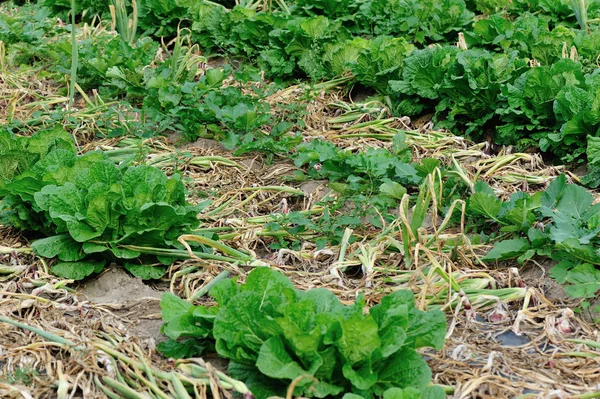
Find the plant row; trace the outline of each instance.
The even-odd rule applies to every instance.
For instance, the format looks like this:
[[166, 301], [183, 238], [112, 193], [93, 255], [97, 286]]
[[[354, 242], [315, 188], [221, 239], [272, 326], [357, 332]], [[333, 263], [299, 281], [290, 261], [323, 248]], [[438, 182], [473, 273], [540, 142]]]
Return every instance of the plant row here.
[[[203, 135], [226, 135], [230, 147], [257, 141], [256, 134], [240, 137], [270, 123], [268, 106], [259, 99], [267, 93], [243, 94], [230, 87], [223, 87], [226, 76], [213, 72], [211, 78], [198, 82], [205, 69], [197, 67], [202, 61], [184, 39], [183, 31], [173, 28], [188, 25], [187, 36], [205, 53], [215, 53], [241, 61], [241, 68], [236, 75], [242, 81], [259, 79], [258, 70], [274, 81], [307, 78], [320, 81], [350, 74], [353, 82], [374, 89], [389, 102], [394, 113], [398, 116], [432, 114], [437, 125], [478, 140], [487, 139], [502, 145], [513, 145], [521, 149], [534, 147], [565, 162], [584, 161], [589, 137], [597, 137], [600, 126], [599, 82], [596, 64], [600, 31], [591, 25], [585, 29], [576, 28], [575, 15], [567, 2], [482, 2], [466, 3], [462, 0], [443, 1], [355, 2], [341, 1], [281, 4], [273, 10], [257, 10], [254, 5], [239, 5], [229, 9], [220, 4], [205, 2], [145, 2], [138, 7], [141, 30], [145, 25], [140, 21], [152, 14], [142, 38], [129, 40], [107, 34], [93, 34], [79, 41], [78, 83], [85, 90], [98, 89], [105, 98], [122, 99], [140, 109], [148, 126], [159, 124], [158, 132], [169, 130], [182, 131], [190, 140]], [[37, 7], [36, 18], [24, 25], [20, 17], [3, 17], [5, 28], [0, 25], [0, 39], [7, 43], [9, 57], [15, 61], [49, 63], [57, 74], [69, 73], [73, 53], [69, 37], [48, 26], [48, 13]], [[176, 36], [174, 47], [160, 50], [154, 36]], [[473, 19], [475, 10], [502, 12], [482, 19]], [[589, 18], [595, 15], [597, 3], [588, 4]], [[456, 47], [457, 32], [464, 32], [464, 43]], [[45, 1], [56, 12], [60, 10], [60, 2]], [[156, 58], [162, 50], [170, 54], [166, 59]], [[279, 146], [279, 150], [289, 149], [296, 141]]]

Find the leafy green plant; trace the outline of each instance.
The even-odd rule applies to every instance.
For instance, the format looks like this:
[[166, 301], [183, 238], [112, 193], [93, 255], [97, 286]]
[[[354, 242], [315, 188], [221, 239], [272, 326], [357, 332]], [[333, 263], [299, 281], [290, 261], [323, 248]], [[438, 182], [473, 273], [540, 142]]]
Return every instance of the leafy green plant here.
[[402, 134], [399, 134], [395, 154], [385, 149], [370, 148], [363, 152], [355, 152], [340, 150], [330, 142], [315, 140], [298, 145], [294, 160], [297, 167], [308, 165], [308, 174], [311, 178], [320, 179], [326, 178], [332, 182], [329, 186], [344, 195], [360, 193], [371, 194], [390, 191], [386, 187], [391, 187], [394, 182], [400, 184], [416, 184], [420, 182], [422, 177], [416, 167], [408, 162], [410, 158], [410, 153], [403, 144]]
[[361, 4], [352, 0], [295, 0], [295, 6], [301, 9], [308, 15], [324, 15], [329, 18], [346, 18], [358, 12]]
[[414, 46], [402, 38], [393, 38], [386, 36], [379, 36], [365, 43], [365, 48], [358, 53], [355, 62], [347, 62], [347, 66], [354, 75], [358, 82], [368, 87], [373, 87], [379, 91], [387, 94], [389, 91], [388, 87], [389, 81], [399, 78], [401, 73], [404, 59], [414, 50]]
[[[108, 12], [108, 2], [100, 2], [92, 0], [82, 0], [75, 3], [73, 16], [79, 19], [82, 19], [86, 21], [90, 21], [98, 15]], [[67, 20], [68, 16], [71, 12], [71, 0], [42, 0], [41, 4], [49, 9], [53, 15], [62, 18], [63, 20]]]
[[482, 128], [496, 122], [498, 109], [504, 108], [504, 102], [500, 95], [502, 88], [513, 81], [526, 66], [525, 62], [514, 55], [495, 54], [479, 49], [462, 51], [454, 47], [446, 46], [416, 51], [406, 59], [401, 80], [390, 80], [390, 87], [403, 99], [407, 96], [434, 100], [436, 115], [439, 125], [453, 128], [457, 127], [480, 140]]
[[12, 44], [34, 44], [38, 45], [42, 43], [45, 36], [50, 34], [63, 32], [63, 30], [52, 25], [49, 19], [49, 13], [47, 9], [41, 8], [35, 8], [30, 5], [23, 5], [20, 9], [18, 14], [12, 14], [7, 12], [0, 15], [0, 38], [8, 47]]
[[[102, 96], [106, 98], [116, 98], [127, 94], [130, 103], [137, 104], [145, 92], [144, 76], [143, 69], [151, 64], [158, 49], [158, 44], [147, 38], [138, 39], [134, 44], [125, 43], [120, 37], [100, 34], [92, 36], [78, 41], [78, 60], [77, 83], [85, 90], [98, 89]], [[50, 69], [62, 74], [69, 73], [73, 49], [70, 41], [59, 40], [45, 51], [45, 56], [54, 63]]]
[[586, 152], [588, 159], [588, 174], [581, 179], [583, 184], [592, 188], [598, 188], [600, 185], [600, 138], [591, 136], [587, 136], [587, 148]]
[[598, 112], [593, 106], [598, 91], [593, 88], [598, 86], [597, 80], [588, 78], [584, 75], [580, 64], [569, 59], [562, 59], [551, 66], [532, 68], [515, 80], [514, 84], [509, 84], [502, 88], [508, 102], [508, 107], [502, 111], [503, 119], [508, 123], [499, 129], [499, 136], [505, 142], [516, 142], [515, 137], [528, 135], [538, 141], [540, 149], [561, 155], [565, 160], [574, 160], [585, 152], [584, 142], [588, 134], [596, 135], [600, 121]]
[[197, 215], [206, 203], [193, 206], [186, 203], [184, 185], [177, 176], [169, 178], [158, 169], [146, 165], [130, 166], [127, 162], [117, 166], [101, 152], [93, 152], [78, 156], [70, 135], [60, 128], [37, 132], [32, 137], [19, 137], [0, 130], [0, 199], [0, 223], [31, 231], [37, 231], [48, 237], [34, 241], [32, 248], [39, 255], [60, 260], [51, 270], [62, 277], [80, 279], [101, 270], [107, 259], [121, 259], [131, 272], [144, 278], [158, 278], [167, 270], [162, 264], [170, 264], [173, 258], [168, 251], [159, 251], [176, 247], [178, 236], [200, 225]]
[[[258, 131], [271, 120], [268, 104], [261, 102], [259, 97], [244, 93], [236, 86], [223, 87], [223, 82], [228, 76], [226, 71], [221, 69], [208, 70], [206, 74], [199, 78], [197, 82], [186, 80], [182, 82], [168, 79], [164, 74], [171, 70], [167, 66], [147, 73], [150, 95], [145, 98], [144, 109], [150, 116], [159, 119], [166, 117], [171, 120], [170, 125], [180, 129], [188, 139], [193, 140], [199, 137], [218, 138], [229, 150], [248, 143], [261, 136]], [[274, 135], [280, 135], [277, 130]]]
[[187, 0], [138, 0], [138, 20], [140, 29], [146, 33], [158, 37], [172, 37], [176, 35], [179, 28], [185, 27], [181, 24], [189, 15], [189, 5], [195, 2]]
[[567, 184], [565, 175], [561, 175], [550, 184], [546, 191], [530, 195], [523, 193], [515, 193], [507, 203], [497, 199], [489, 187], [479, 184], [475, 194], [469, 199], [468, 208], [470, 212], [485, 217], [501, 226], [499, 231], [511, 234], [513, 238], [497, 241], [493, 248], [483, 257], [483, 261], [497, 261], [517, 258], [521, 263], [535, 256], [550, 258], [560, 261], [551, 271], [551, 275], [560, 283], [567, 284], [566, 290], [571, 296], [590, 298], [600, 287], [600, 271], [596, 270], [600, 263], [600, 204], [593, 204], [594, 200], [592, 194], [583, 187], [573, 184]]
[[14, 369], [11, 373], [7, 373], [2, 379], [6, 381], [12, 385], [20, 385], [29, 386], [33, 381], [39, 374], [37, 369], [26, 366], [21, 366]]
[[474, 14], [467, 9], [464, 0], [388, 0], [384, 1], [373, 1], [365, 3], [361, 8], [362, 13], [359, 17], [365, 18], [363, 23], [367, 26], [373, 25], [373, 31], [379, 35], [388, 35], [410, 37], [410, 41], [421, 43], [443, 40], [451, 33], [461, 31], [464, 27], [472, 22]]
[[197, 348], [214, 347], [219, 355], [230, 360], [229, 371], [234, 378], [244, 380], [255, 396], [260, 399], [272, 396], [283, 396], [291, 382], [295, 381], [294, 395], [301, 395], [305, 397], [388, 398], [401, 394], [416, 398], [442, 398], [446, 396], [440, 387], [430, 386], [431, 373], [426, 363], [416, 349], [423, 347], [442, 348], [446, 324], [444, 314], [439, 311], [424, 312], [415, 308], [413, 294], [409, 291], [397, 291], [384, 297], [379, 305], [374, 306], [365, 314], [365, 301], [360, 296], [354, 305], [342, 305], [332, 292], [325, 289], [297, 290], [287, 278], [278, 272], [267, 268], [258, 268], [249, 273], [245, 284], [239, 286], [234, 279], [221, 280], [210, 292], [219, 305], [215, 307], [194, 306], [169, 293], [164, 295], [161, 304], [164, 323], [162, 330], [171, 340], [159, 346], [168, 355], [197, 354]]
[[501, 11], [510, 8], [512, 1], [508, 0], [473, 0], [474, 5], [477, 11], [490, 15]]

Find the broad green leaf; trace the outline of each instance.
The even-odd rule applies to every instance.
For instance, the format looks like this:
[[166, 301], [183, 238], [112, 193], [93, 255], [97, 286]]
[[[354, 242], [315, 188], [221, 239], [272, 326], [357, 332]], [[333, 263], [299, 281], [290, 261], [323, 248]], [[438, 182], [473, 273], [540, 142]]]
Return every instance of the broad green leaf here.
[[138, 251], [125, 248], [117, 247], [113, 247], [109, 249], [113, 254], [115, 256], [118, 258], [125, 259], [133, 259], [138, 258], [141, 254], [142, 253]]
[[256, 367], [264, 374], [272, 378], [293, 380], [301, 376], [305, 376], [308, 378], [304, 381], [299, 381], [300, 385], [312, 381], [309, 376], [313, 375], [315, 370], [309, 371], [303, 369], [301, 365], [294, 361], [287, 351], [280, 337], [275, 336], [270, 338], [261, 346], [256, 364]]
[[379, 375], [377, 385], [384, 389], [395, 387], [405, 388], [412, 387], [422, 389], [428, 386], [431, 380], [431, 371], [420, 354], [413, 349], [404, 348], [388, 359], [379, 369]]
[[442, 350], [446, 332], [446, 318], [444, 313], [439, 310], [433, 310], [425, 312], [413, 307], [410, 312], [409, 321], [409, 326], [406, 330], [406, 343], [412, 343], [413, 348], [432, 347], [437, 350]]
[[39, 131], [27, 139], [27, 151], [33, 154], [43, 156], [55, 149], [61, 149], [75, 153], [75, 145], [72, 136], [61, 127], [57, 126], [53, 128]]
[[178, 339], [181, 337], [185, 337], [204, 338], [208, 336], [210, 332], [210, 330], [204, 326], [199, 325], [195, 317], [190, 312], [173, 320], [163, 325], [161, 332], [171, 339]]
[[68, 182], [71, 182], [74, 177], [79, 171], [75, 170], [75, 166], [77, 159], [75, 150], [56, 149], [45, 155], [42, 159], [32, 166], [31, 171], [41, 178], [48, 184], [62, 185]]
[[394, 325], [399, 326], [404, 329], [408, 328], [409, 322], [409, 313], [412, 308], [414, 308], [414, 297], [413, 293], [407, 290], [398, 290], [382, 298], [380, 304], [373, 306], [370, 310], [370, 314], [371, 314], [381, 330], [385, 330], [388, 327]]
[[444, 389], [440, 386], [430, 386], [425, 388], [421, 389], [421, 393], [422, 395], [421, 399], [446, 399], [446, 394]]
[[[316, 315], [314, 303], [308, 300], [301, 300], [299, 301], [290, 303], [281, 309], [283, 316], [276, 319], [289, 346], [301, 360], [305, 361], [310, 359], [310, 361], [314, 360], [315, 355], [320, 349], [322, 338], [331, 326], [321, 322], [328, 320], [323, 320], [323, 315]], [[336, 320], [336, 318], [330, 318], [330, 320]]]
[[260, 267], [251, 271], [248, 276], [246, 283], [240, 289], [241, 292], [251, 292], [259, 294], [262, 299], [261, 309], [263, 305], [277, 306], [283, 305], [285, 301], [294, 299], [295, 295], [293, 291], [293, 285], [288, 278], [278, 271], [272, 270], [266, 267]]
[[[541, 206], [541, 201], [542, 193], [538, 193], [531, 195], [519, 192], [514, 194], [511, 197], [510, 201], [503, 204], [501, 211], [498, 218], [511, 224], [515, 227], [514, 231], [523, 231], [529, 228], [537, 219], [537, 215], [533, 212]], [[503, 228], [503, 232], [508, 229]]]
[[421, 390], [411, 387], [403, 389], [399, 388], [391, 388], [387, 390], [383, 393], [383, 399], [445, 399], [446, 395], [442, 387], [436, 386], [431, 386], [421, 389]]
[[492, 249], [481, 259], [484, 261], [494, 261], [512, 259], [517, 257], [527, 250], [529, 249], [529, 242], [522, 238], [516, 238], [514, 239], [504, 240], [496, 243]]
[[373, 386], [378, 380], [378, 374], [372, 370], [370, 361], [367, 361], [360, 363], [356, 369], [349, 363], [345, 363], [342, 368], [343, 376], [348, 379], [353, 386], [359, 390], [370, 390]]
[[106, 245], [90, 242], [86, 242], [82, 244], [83, 253], [84, 251], [86, 254], [101, 253], [109, 250], [109, 249]]
[[570, 297], [579, 298], [593, 298], [600, 289], [600, 271], [593, 265], [585, 263], [572, 268], [567, 274], [565, 290]]
[[416, 169], [422, 177], [424, 177], [434, 172], [437, 167], [438, 169], [441, 163], [438, 159], [432, 158], [425, 158], [423, 159], [422, 159], [420, 164], [415, 167]]
[[246, 385], [250, 390], [255, 398], [271, 398], [282, 397], [286, 394], [288, 387], [287, 381], [283, 382], [275, 379], [269, 378], [261, 373], [254, 364], [248, 365], [232, 361], [229, 365], [228, 369], [229, 373], [233, 378], [244, 381]]
[[498, 221], [498, 216], [500, 212], [502, 205], [502, 201], [492, 194], [485, 192], [476, 192], [468, 199], [467, 203], [468, 209], [472, 212], [489, 218], [493, 220]]
[[587, 149], [586, 153], [588, 158], [588, 163], [592, 165], [600, 165], [600, 137], [596, 137], [588, 135], [587, 138]]
[[31, 246], [34, 251], [37, 255], [49, 258], [57, 257], [63, 261], [77, 261], [83, 259], [86, 255], [82, 249], [82, 244], [75, 241], [68, 234], [63, 234], [59, 235], [53, 236], [34, 241]]
[[[549, 210], [554, 208], [562, 196], [564, 191], [567, 186], [567, 180], [565, 175], [561, 174], [549, 184], [547, 188], [542, 196], [542, 204], [544, 208]], [[545, 211], [545, 216], [552, 216], [547, 211]]]
[[335, 396], [343, 392], [344, 392], [344, 387], [338, 386], [334, 384], [328, 383], [324, 381], [318, 381], [313, 384], [305, 389], [306, 394], [314, 394], [315, 397], [320, 398], [326, 398], [331, 396]]
[[205, 349], [205, 348], [197, 339], [189, 339], [181, 341], [177, 341], [169, 338], [168, 340], [160, 342], [157, 347], [158, 351], [162, 353], [163, 356], [167, 358], [178, 359], [183, 358], [198, 357], [202, 355]]
[[81, 188], [88, 188], [97, 183], [102, 183], [107, 188], [119, 183], [123, 179], [120, 171], [114, 163], [108, 160], [104, 160], [102, 161], [93, 163], [89, 169], [85, 169], [75, 177], [75, 184]]
[[580, 240], [574, 238], [570, 238], [559, 242], [555, 242], [555, 248], [559, 249], [580, 260], [584, 262], [600, 265], [600, 251], [594, 246], [581, 244]]
[[581, 219], [585, 213], [592, 204], [594, 199], [591, 193], [586, 189], [578, 185], [570, 184], [564, 190], [560, 199], [556, 205], [556, 210], [564, 214], [564, 215], [572, 217], [576, 219]]
[[406, 139], [406, 134], [404, 131], [400, 130], [394, 135], [392, 142], [392, 149], [393, 153], [397, 155], [403, 151], [407, 148]]
[[137, 264], [126, 262], [124, 266], [131, 274], [144, 280], [155, 279], [159, 279], [164, 276], [168, 268], [164, 266], [155, 266], [151, 265]]
[[230, 299], [234, 297], [239, 291], [237, 283], [237, 278], [232, 278], [226, 279], [217, 282], [211, 290], [210, 295], [215, 298], [220, 307], [226, 306]]
[[165, 322], [169, 322], [183, 316], [189, 312], [194, 306], [188, 302], [169, 292], [165, 292], [162, 297], [160, 302], [161, 314], [162, 318]]
[[[517, 258], [517, 262], [518, 264], [522, 264], [527, 261], [533, 258], [537, 251], [533, 249], [528, 249], [530, 250], [525, 251], [522, 255]], [[541, 249], [539, 255], [542, 255], [542, 251]]]
[[315, 39], [325, 34], [329, 26], [329, 21], [326, 17], [322, 16], [316, 16], [318, 17], [305, 19], [300, 25], [302, 29], [306, 34], [309, 38]]
[[339, 350], [349, 364], [352, 365], [370, 359], [373, 352], [381, 346], [381, 341], [378, 335], [378, 325], [372, 317], [361, 319], [354, 319], [344, 320], [340, 322], [341, 328], [341, 335], [336, 343]]
[[88, 261], [66, 262], [59, 262], [55, 265], [51, 267], [51, 271], [58, 276], [63, 278], [77, 280], [83, 279], [94, 273], [101, 272], [106, 263], [103, 259], [102, 261]]
[[317, 314], [343, 315], [347, 307], [342, 304], [337, 296], [331, 291], [325, 288], [316, 288], [306, 291], [297, 291], [298, 299], [303, 299], [311, 301], [314, 305]]
[[398, 200], [401, 200], [402, 198], [407, 192], [406, 188], [400, 184], [396, 182], [390, 181], [391, 182], [386, 182], [381, 185], [379, 189], [381, 193], [389, 196]]
[[[408, 345], [414, 348], [430, 346], [440, 350], [443, 345], [446, 328], [446, 322], [444, 314], [439, 311], [422, 312], [414, 307], [414, 298], [412, 292], [407, 290], [398, 290], [384, 297], [379, 305], [372, 307], [370, 312], [379, 325], [383, 353], [392, 353], [396, 351], [395, 345]], [[405, 337], [397, 330], [398, 326], [406, 331]], [[391, 341], [392, 337], [396, 337], [396, 341]]]
[[194, 306], [182, 299], [168, 292], [162, 295], [160, 304], [162, 317], [165, 323], [160, 330], [170, 338], [175, 340], [181, 337], [187, 337], [204, 338], [209, 335], [213, 326], [213, 321], [218, 310], [217, 308], [206, 308], [202, 306]]
[[385, 391], [383, 395], [383, 399], [422, 399], [421, 392], [415, 388], [410, 387], [405, 389], [397, 388], [391, 388]]
[[264, 297], [259, 293], [246, 291], [237, 295], [228, 302], [226, 307], [220, 309], [215, 321], [213, 333], [216, 340], [216, 349], [220, 355], [235, 361], [248, 364], [254, 364], [262, 345], [271, 337], [280, 333], [280, 328], [270, 313], [276, 305], [264, 302]]
[[551, 277], [555, 279], [557, 283], [561, 284], [565, 284], [567, 280], [567, 276], [569, 272], [576, 264], [572, 260], [568, 259], [563, 259], [552, 268], [551, 268], [549, 273]]

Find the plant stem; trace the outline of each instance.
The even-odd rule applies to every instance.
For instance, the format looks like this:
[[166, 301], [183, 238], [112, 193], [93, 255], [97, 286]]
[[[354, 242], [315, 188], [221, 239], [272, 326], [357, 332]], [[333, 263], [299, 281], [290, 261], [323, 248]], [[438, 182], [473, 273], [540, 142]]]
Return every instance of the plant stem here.
[[35, 327], [4, 317], [0, 316], [0, 321], [14, 326], [34, 333], [42, 337], [54, 342], [68, 346], [75, 350], [81, 350], [85, 349], [85, 346], [77, 344], [67, 339], [57, 335], [48, 332], [39, 328]]
[[33, 253], [32, 249], [27, 247], [21, 248], [13, 248], [2, 246], [0, 246], [0, 254], [4, 254], [19, 253], [29, 254]]
[[78, 50], [76, 37], [75, 18], [76, 3], [75, 0], [71, 0], [71, 43], [72, 47], [71, 62], [71, 74], [70, 79], [71, 79], [69, 91], [69, 110], [73, 110], [72, 109], [74, 101], [75, 89], [77, 77], [78, 57]]
[[190, 299], [190, 301], [193, 301], [205, 295], [220, 281], [226, 278], [230, 275], [230, 271], [224, 271], [211, 280], [196, 292]]

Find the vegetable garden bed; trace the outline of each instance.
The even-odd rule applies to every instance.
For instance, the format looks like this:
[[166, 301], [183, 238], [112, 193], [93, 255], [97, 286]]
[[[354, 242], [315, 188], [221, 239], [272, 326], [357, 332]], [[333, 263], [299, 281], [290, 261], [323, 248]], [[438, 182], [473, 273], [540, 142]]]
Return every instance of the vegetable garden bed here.
[[39, 4], [0, 4], [0, 396], [10, 398], [190, 398], [194, 397], [463, 398], [600, 398], [596, 293], [600, 287], [600, 206], [593, 188], [597, 186], [598, 74], [598, 3], [527, 1], [404, 1], [392, 2], [316, 1], [234, 4], [203, 2], [110, 1], [110, 6], [42, 0]]

